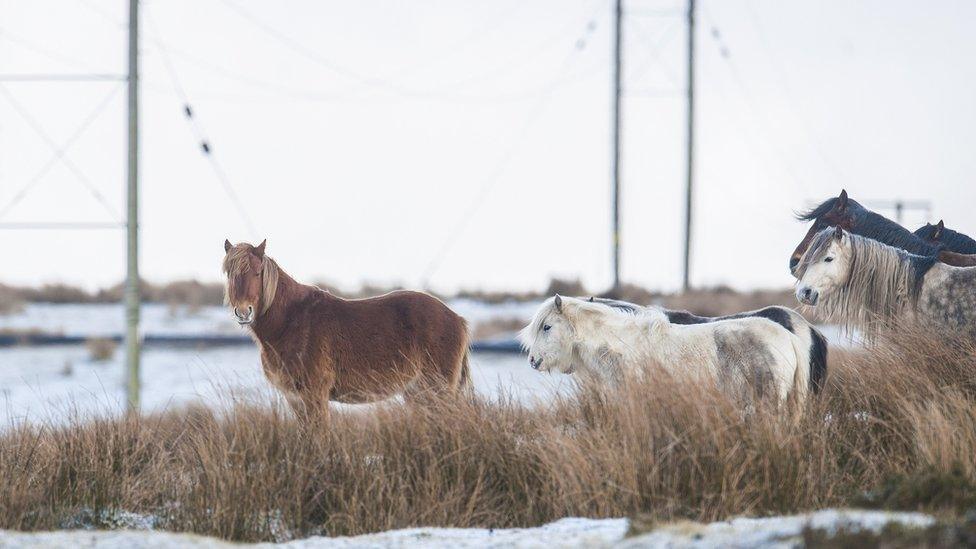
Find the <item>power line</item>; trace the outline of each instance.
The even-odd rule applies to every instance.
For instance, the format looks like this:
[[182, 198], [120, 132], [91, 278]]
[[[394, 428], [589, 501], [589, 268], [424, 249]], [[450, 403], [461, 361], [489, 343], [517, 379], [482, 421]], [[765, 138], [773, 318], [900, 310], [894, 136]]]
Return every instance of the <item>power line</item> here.
[[[739, 71], [737, 66], [733, 59], [730, 48], [724, 40], [720, 31], [706, 8], [705, 15], [711, 27], [710, 34], [722, 59], [728, 68], [734, 82], [754, 121], [753, 127], [767, 144], [770, 149], [776, 149], [781, 156], [787, 156], [785, 151], [779, 147], [775, 147], [771, 144], [776, 140], [770, 138], [764, 125], [760, 123], [764, 118], [759, 107], [755, 102]], [[783, 162], [784, 167], [791, 179], [798, 188], [804, 188], [802, 183], [789, 162]]]
[[756, 30], [766, 56], [774, 70], [786, 98], [796, 118], [801, 122], [801, 126], [809, 142], [821, 160], [835, 175], [844, 180], [849, 180], [846, 174], [827, 154], [820, 140], [815, 136], [807, 119], [802, 115], [797, 103], [785, 69], [779, 57], [774, 54], [763, 26], [750, 0], [744, 0], [752, 24]]
[[262, 31], [285, 47], [320, 66], [336, 74], [368, 87], [379, 88], [399, 93], [403, 91], [390, 82], [382, 79], [364, 75], [344, 67], [320, 54], [283, 32], [269, 25], [231, 0], [218, 0], [240, 17]]
[[225, 171], [214, 155], [210, 141], [195, 112], [161, 38], [160, 33], [150, 10], [145, 11], [147, 21], [157, 38], [156, 43], [165, 67], [175, 91], [183, 104], [183, 112], [196, 139], [200, 145], [201, 151], [210, 164], [213, 171], [219, 183], [232, 203], [238, 214], [253, 237], [257, 238], [258, 232], [242, 201], [233, 186]]
[[91, 73], [99, 73], [100, 71], [92, 65], [84, 61], [62, 54], [23, 37], [12, 33], [4, 27], [0, 27], [0, 38], [18, 45], [22, 48], [43, 56], [51, 60], [71, 66], [81, 67]]
[[[498, 77], [522, 66], [545, 50], [548, 43], [557, 44], [561, 36], [561, 32], [545, 39], [539, 47], [527, 48], [529, 55], [522, 49], [503, 64], [479, 74], [466, 76], [450, 82], [439, 82], [436, 87], [443, 89], [411, 89], [388, 79], [364, 75], [344, 67], [293, 38], [286, 33], [271, 26], [232, 0], [218, 0], [242, 18], [287, 48], [310, 61], [363, 86], [389, 92], [402, 97], [424, 98], [438, 100], [466, 100], [519, 99], [526, 95], [536, 95], [533, 92], [495, 96], [466, 96], [442, 90], [446, 88], [462, 86]], [[340, 98], [357, 94], [351, 92], [347, 95], [337, 94]], [[588, 27], [593, 27], [592, 15]], [[595, 13], [599, 12], [599, 1]]]
[[679, 78], [673, 68], [667, 65], [661, 57], [661, 50], [670, 38], [671, 33], [682, 26], [676, 21], [667, 27], [658, 36], [658, 40], [652, 43], [648, 40], [649, 34], [644, 32], [640, 24], [635, 21], [631, 21], [631, 25], [639, 28], [636, 34], [646, 41], [648, 55], [637, 67], [627, 79], [632, 81], [641, 78], [649, 69], [652, 62], [656, 62], [667, 79], [677, 88], [684, 88], [683, 83], [679, 82]]
[[[30, 114], [16, 99], [4, 85], [0, 84], [0, 93], [22, 118], [47, 145], [61, 161], [75, 176], [78, 181], [87, 188], [92, 195], [112, 217], [118, 219], [120, 215], [105, 198], [97, 188], [79, 168], [64, 154], [64, 150], [49, 136], [37, 119]], [[91, 123], [94, 119], [108, 104], [109, 97], [100, 104], [85, 122], [85, 126]], [[12, 205], [8, 205], [0, 214], [5, 214]], [[15, 197], [14, 204], [24, 197]], [[119, 90], [114, 89], [112, 95]]]
[[557, 73], [557, 78], [552, 81], [545, 92], [531, 108], [513, 138], [509, 140], [511, 144], [496, 164], [488, 173], [486, 178], [451, 231], [422, 274], [422, 286], [428, 286], [430, 279], [436, 272], [448, 253], [469, 224], [522, 146], [534, 122], [542, 113], [548, 104], [548, 100], [557, 87], [562, 74], [568, 70], [577, 53], [586, 47], [586, 38], [595, 30], [596, 26], [587, 24], [587, 29], [582, 37], [574, 42], [573, 48], [561, 64]]

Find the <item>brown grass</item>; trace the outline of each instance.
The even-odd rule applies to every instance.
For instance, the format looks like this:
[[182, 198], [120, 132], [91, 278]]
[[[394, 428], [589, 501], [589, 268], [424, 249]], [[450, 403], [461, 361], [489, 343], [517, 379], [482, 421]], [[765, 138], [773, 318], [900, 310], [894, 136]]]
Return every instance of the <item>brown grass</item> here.
[[87, 338], [85, 342], [86, 348], [89, 354], [89, 358], [93, 361], [102, 362], [110, 360], [114, 355], [118, 346], [116, 342], [110, 338], [98, 337]]
[[566, 516], [646, 516], [650, 521], [683, 518], [709, 521], [740, 514], [759, 515], [847, 505], [863, 505], [948, 512], [958, 517], [972, 502], [976, 466], [976, 354], [971, 346], [937, 344], [917, 333], [868, 352], [836, 353], [825, 394], [811, 401], [800, 418], [768, 410], [744, 412], [716, 391], [683, 385], [662, 375], [618, 394], [592, 390], [531, 410], [507, 401], [489, 403], [473, 397], [456, 402], [437, 402], [426, 408], [389, 406], [367, 414], [334, 414], [330, 426], [300, 423], [280, 408], [237, 402], [223, 415], [202, 408], [151, 416], [111, 420], [80, 419], [68, 426], [14, 426], [0, 435], [0, 529], [53, 529], [84, 512], [95, 517], [115, 509], [157, 515], [161, 528], [196, 532], [236, 540], [278, 540], [315, 533], [356, 534], [417, 525], [504, 527], [536, 525]]

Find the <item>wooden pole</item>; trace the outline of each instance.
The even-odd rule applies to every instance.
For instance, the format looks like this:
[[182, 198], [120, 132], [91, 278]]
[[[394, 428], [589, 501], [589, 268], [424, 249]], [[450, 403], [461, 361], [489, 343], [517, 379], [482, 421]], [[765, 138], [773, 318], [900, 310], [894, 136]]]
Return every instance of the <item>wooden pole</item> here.
[[690, 290], [690, 264], [692, 240], [693, 206], [694, 158], [694, 84], [695, 72], [694, 68], [695, 8], [695, 0], [689, 0], [687, 15], [687, 49], [688, 53], [687, 62], [687, 128], [686, 133], [687, 139], [686, 150], [687, 156], [685, 206], [685, 224], [683, 266], [683, 282], [682, 287], [684, 291]]
[[620, 218], [620, 154], [621, 132], [621, 78], [622, 10], [622, 0], [614, 0], [614, 21], [612, 75], [613, 94], [612, 109], [612, 154], [611, 158], [612, 196], [612, 250], [613, 290], [620, 288], [620, 247], [621, 241]]
[[125, 304], [126, 328], [125, 338], [126, 350], [126, 381], [128, 410], [133, 413], [139, 411], [140, 397], [140, 338], [139, 334], [140, 306], [138, 235], [139, 224], [138, 219], [138, 82], [139, 78], [138, 55], [139, 0], [129, 0], [128, 67], [127, 108], [128, 113], [127, 174], [127, 217], [126, 221], [127, 237], [127, 272], [124, 296]]

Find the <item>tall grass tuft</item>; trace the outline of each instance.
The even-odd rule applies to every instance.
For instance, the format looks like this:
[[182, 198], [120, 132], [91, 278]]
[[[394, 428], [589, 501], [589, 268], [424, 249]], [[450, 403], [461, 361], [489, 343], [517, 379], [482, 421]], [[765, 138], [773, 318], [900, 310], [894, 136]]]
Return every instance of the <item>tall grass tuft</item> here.
[[713, 388], [689, 385], [660, 373], [615, 392], [584, 386], [576, 396], [529, 408], [506, 398], [490, 402], [477, 397], [431, 402], [429, 406], [384, 405], [365, 413], [334, 413], [330, 424], [300, 422], [279, 405], [237, 402], [222, 412], [200, 407], [154, 415], [116, 419], [78, 419], [67, 426], [12, 425], [0, 435], [0, 528], [30, 530], [54, 529], [82, 513], [96, 518], [120, 511], [154, 515], [158, 527], [244, 541], [278, 541], [315, 534], [349, 535], [417, 525], [504, 527], [536, 525], [567, 516], [647, 516], [651, 520], [715, 520], [738, 514], [758, 515], [799, 511], [831, 506], [862, 505], [963, 513], [973, 503], [976, 483], [976, 353], [970, 345], [938, 343], [929, 333], [892, 336], [868, 351], [834, 352], [827, 387], [798, 414], [768, 408], [744, 409]]

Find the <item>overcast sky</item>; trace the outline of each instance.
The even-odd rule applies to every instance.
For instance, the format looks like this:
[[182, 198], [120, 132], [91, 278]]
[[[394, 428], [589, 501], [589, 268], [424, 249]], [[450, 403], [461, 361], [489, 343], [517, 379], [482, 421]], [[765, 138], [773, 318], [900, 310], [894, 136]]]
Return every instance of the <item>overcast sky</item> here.
[[[223, 240], [269, 240], [268, 250], [293, 276], [353, 287], [363, 282], [496, 289], [541, 288], [551, 276], [579, 278], [595, 290], [610, 283], [609, 209], [610, 5], [609, 0], [355, 0], [155, 0], [143, 2], [142, 201], [142, 271], [148, 280], [218, 279]], [[792, 220], [792, 212], [844, 188], [859, 201], [900, 198], [931, 201], [934, 219], [965, 232], [976, 233], [976, 153], [975, 2], [859, 1], [699, 0], [696, 213], [692, 280], [697, 285], [730, 284], [739, 288], [788, 286], [787, 258], [807, 228]], [[0, 221], [119, 221], [124, 210], [125, 96], [123, 83], [3, 83], [0, 99]], [[684, 170], [684, 22], [670, 2], [626, 1], [623, 163], [623, 279], [659, 289], [675, 289], [680, 281]], [[0, 74], [124, 72], [127, 12], [124, 0], [0, 0]], [[124, 275], [124, 236], [121, 230], [73, 231], [0, 231], [0, 281], [32, 284], [61, 281], [93, 286], [115, 282]], [[226, 178], [256, 229], [252, 232], [200, 149], [194, 128], [183, 118], [181, 93], [188, 98]], [[36, 178], [66, 141], [65, 159]], [[76, 139], [75, 132], [103, 102], [105, 107]], [[923, 212], [907, 212], [910, 229], [925, 221]], [[8, 211], [1, 210], [28, 184], [34, 184]]]

